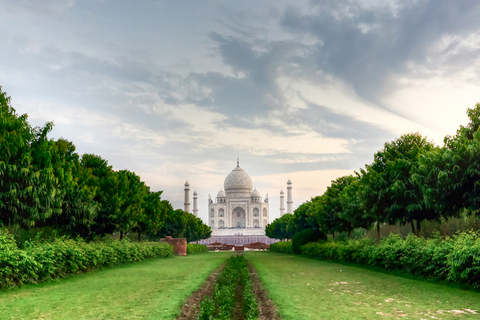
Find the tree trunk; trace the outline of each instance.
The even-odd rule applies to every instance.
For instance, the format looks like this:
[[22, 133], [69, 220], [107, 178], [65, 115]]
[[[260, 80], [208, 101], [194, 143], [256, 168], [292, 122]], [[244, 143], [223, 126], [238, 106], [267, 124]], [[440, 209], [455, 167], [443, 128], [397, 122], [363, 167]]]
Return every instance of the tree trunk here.
[[414, 224], [412, 219], [411, 221], [411, 226], [413, 234], [417, 234], [415, 233], [415, 229]]
[[123, 231], [120, 231], [120, 240], [123, 240], [124, 235]]
[[141, 240], [141, 231], [138, 231], [138, 242], [142, 241]]
[[347, 238], [349, 239], [351, 234], [351, 228], [348, 228], [347, 234]]
[[335, 233], [336, 232], [332, 231], [332, 236], [334, 240], [335, 238]]
[[379, 242], [380, 240], [380, 224], [381, 223], [377, 222], [377, 236]]
[[417, 219], [416, 223], [417, 221], [417, 234], [418, 236], [421, 230], [421, 220]]

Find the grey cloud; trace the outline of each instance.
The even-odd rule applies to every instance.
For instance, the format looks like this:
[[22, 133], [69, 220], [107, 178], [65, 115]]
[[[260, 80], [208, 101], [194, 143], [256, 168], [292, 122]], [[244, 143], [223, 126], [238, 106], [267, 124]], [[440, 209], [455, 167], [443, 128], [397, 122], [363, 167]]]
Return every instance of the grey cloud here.
[[[314, 1], [313, 13], [304, 13], [298, 7], [291, 7], [284, 12], [281, 23], [285, 30], [299, 35], [310, 34], [317, 38], [318, 42], [315, 46], [315, 57], [319, 68], [337, 76], [353, 86], [360, 95], [378, 104], [378, 100], [389, 88], [388, 78], [395, 73], [407, 72], [410, 62], [422, 64], [443, 54], [431, 48], [446, 36], [462, 37], [474, 33], [478, 33], [479, 27], [478, 17], [480, 13], [480, 4], [475, 0], [455, 2], [444, 0], [423, 1], [399, 2], [398, 9], [386, 6], [363, 8], [353, 1], [338, 3], [334, 1]], [[441, 68], [441, 65], [431, 66]]]
[[365, 122], [346, 115], [339, 114], [326, 107], [314, 104], [309, 104], [309, 109], [299, 109], [296, 121], [300, 123], [308, 124], [312, 129], [312, 130], [321, 134], [326, 137], [349, 139], [353, 139], [357, 140], [362, 139], [367, 139], [373, 137], [387, 137], [392, 134], [390, 131], [377, 125]]

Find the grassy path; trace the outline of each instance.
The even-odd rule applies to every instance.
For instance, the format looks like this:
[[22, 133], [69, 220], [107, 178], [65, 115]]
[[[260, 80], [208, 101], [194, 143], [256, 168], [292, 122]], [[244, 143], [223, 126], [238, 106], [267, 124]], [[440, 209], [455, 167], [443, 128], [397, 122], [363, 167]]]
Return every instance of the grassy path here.
[[395, 276], [354, 267], [320, 261], [297, 256], [270, 252], [248, 252], [245, 257], [254, 264], [270, 296], [277, 305], [282, 318], [299, 320], [306, 319], [457, 319], [480, 319], [480, 293], [451, 288], [444, 286]]
[[163, 259], [156, 259], [109, 269], [100, 270], [86, 274], [73, 276], [66, 279], [35, 286], [28, 286], [18, 289], [0, 291], [0, 319], [156, 319], [174, 319], [180, 311], [180, 306], [205, 280], [212, 271], [231, 255], [231, 253], [205, 253], [182, 257], [174, 257]]

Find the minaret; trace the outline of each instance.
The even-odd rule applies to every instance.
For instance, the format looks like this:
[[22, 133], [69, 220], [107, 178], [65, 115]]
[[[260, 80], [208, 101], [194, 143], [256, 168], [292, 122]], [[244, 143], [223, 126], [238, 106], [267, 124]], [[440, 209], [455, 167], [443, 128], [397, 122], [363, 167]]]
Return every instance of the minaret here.
[[198, 216], [198, 212], [197, 201], [198, 197], [197, 199], [197, 194], [196, 189], [193, 194], [193, 213], [197, 218]]
[[284, 215], [285, 214], [284, 199], [284, 193], [283, 188], [280, 192], [280, 217]]
[[287, 213], [293, 214], [292, 205], [293, 205], [292, 194], [292, 183], [290, 179], [289, 179], [287, 183]]
[[190, 190], [188, 180], [187, 180], [185, 184], [185, 190], [184, 188], [185, 194], [184, 211], [190, 213], [190, 201], [189, 192]]

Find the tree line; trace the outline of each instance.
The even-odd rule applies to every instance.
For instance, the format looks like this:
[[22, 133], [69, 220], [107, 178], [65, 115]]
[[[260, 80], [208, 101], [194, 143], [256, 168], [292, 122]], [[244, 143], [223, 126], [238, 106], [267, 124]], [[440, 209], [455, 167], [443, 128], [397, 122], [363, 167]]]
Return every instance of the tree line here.
[[114, 170], [105, 159], [93, 154], [77, 155], [74, 143], [62, 138], [56, 140], [47, 138], [53, 127], [53, 122], [46, 123], [43, 127], [33, 127], [28, 123], [27, 114], [18, 115], [11, 104], [11, 98], [0, 88], [0, 226], [15, 227], [25, 229], [51, 227], [73, 237], [79, 236], [88, 239], [116, 232], [123, 238], [126, 233], [135, 232], [140, 240], [141, 234], [147, 234], [153, 237], [186, 237], [188, 241], [196, 241], [210, 237], [211, 229], [195, 216], [182, 210], [174, 210], [169, 201], [161, 199], [162, 191], [153, 191], [134, 172], [127, 170]]
[[454, 136], [446, 136], [442, 147], [437, 146], [418, 133], [408, 133], [393, 141], [385, 143], [383, 149], [375, 153], [373, 162], [352, 175], [344, 176], [332, 181], [324, 193], [302, 204], [291, 214], [287, 214], [275, 220], [265, 228], [268, 237], [280, 239], [291, 239], [294, 234], [306, 229], [312, 229], [335, 236], [335, 233], [345, 232], [350, 236], [351, 231], [357, 228], [369, 229], [376, 225], [378, 236], [381, 223], [391, 224], [410, 225], [412, 232], [418, 234], [423, 220], [431, 221], [459, 216], [464, 213], [480, 215], [480, 104], [476, 103], [475, 107], [466, 111], [470, 121], [467, 126], [460, 126]]

